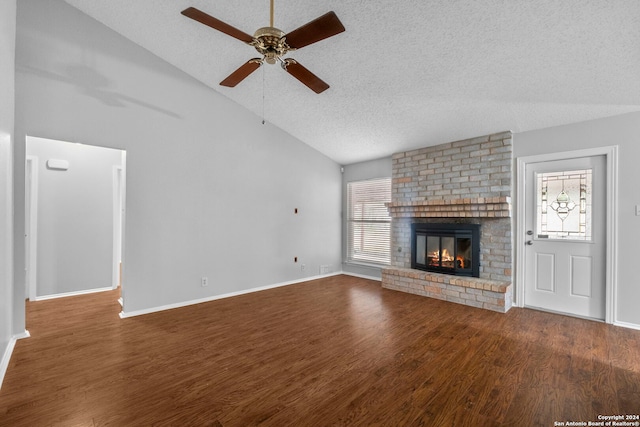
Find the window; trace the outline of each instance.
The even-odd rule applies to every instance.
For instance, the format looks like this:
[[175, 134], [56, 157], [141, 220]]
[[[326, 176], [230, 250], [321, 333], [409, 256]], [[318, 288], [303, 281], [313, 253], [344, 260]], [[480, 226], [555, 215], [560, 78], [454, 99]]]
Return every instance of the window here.
[[543, 173], [537, 173], [537, 228], [538, 238], [547, 238], [551, 240], [573, 240], [592, 241], [592, 169], [557, 172]]
[[382, 178], [363, 181], [352, 182], [347, 184], [347, 255], [348, 261], [364, 262], [386, 264], [390, 264], [390, 236], [391, 220], [385, 203], [391, 202], [391, 178]]

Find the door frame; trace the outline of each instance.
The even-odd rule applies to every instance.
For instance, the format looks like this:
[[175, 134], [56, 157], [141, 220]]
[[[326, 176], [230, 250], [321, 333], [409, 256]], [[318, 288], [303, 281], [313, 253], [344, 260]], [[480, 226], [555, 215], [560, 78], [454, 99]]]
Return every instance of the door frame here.
[[611, 324], [615, 324], [617, 320], [617, 245], [618, 227], [617, 223], [618, 183], [618, 146], [605, 146], [596, 148], [518, 157], [517, 162], [516, 213], [516, 234], [515, 238], [516, 256], [516, 298], [515, 305], [519, 307], [525, 307], [525, 257], [524, 250], [526, 238], [525, 231], [526, 199], [525, 195], [526, 175], [526, 164], [561, 160], [566, 160], [580, 157], [605, 156], [606, 168], [606, 218], [605, 231], [606, 235], [605, 250], [605, 322]]
[[30, 301], [35, 301], [37, 298], [37, 246], [38, 224], [38, 203], [39, 169], [39, 157], [31, 155], [26, 155], [25, 162], [25, 174], [26, 184], [30, 187], [25, 189], [25, 265], [27, 296]]
[[113, 166], [112, 170], [113, 190], [112, 215], [113, 215], [113, 250], [112, 273], [112, 288], [116, 289], [120, 286], [123, 238], [124, 194], [125, 183], [124, 164], [117, 166]]

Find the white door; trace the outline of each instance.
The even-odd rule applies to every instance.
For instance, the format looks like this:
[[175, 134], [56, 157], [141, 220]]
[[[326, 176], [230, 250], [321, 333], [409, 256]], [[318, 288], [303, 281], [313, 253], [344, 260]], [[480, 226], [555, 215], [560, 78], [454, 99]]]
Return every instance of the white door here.
[[607, 177], [605, 155], [526, 164], [525, 215], [525, 285], [524, 302], [526, 306], [559, 312], [577, 316], [604, 320], [606, 311], [606, 181]]

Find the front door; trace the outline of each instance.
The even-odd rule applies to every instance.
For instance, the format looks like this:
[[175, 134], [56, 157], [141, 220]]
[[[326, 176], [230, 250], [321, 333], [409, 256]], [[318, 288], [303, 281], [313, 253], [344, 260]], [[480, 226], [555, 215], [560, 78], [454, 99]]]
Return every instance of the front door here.
[[526, 306], [578, 316], [605, 320], [606, 284], [606, 156], [595, 156], [526, 164], [525, 217], [525, 285], [524, 302]]

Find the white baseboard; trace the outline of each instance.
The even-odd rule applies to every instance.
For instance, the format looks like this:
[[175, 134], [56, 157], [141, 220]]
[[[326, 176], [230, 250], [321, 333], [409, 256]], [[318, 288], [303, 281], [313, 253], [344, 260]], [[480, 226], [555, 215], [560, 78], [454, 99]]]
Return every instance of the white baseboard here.
[[632, 323], [624, 322], [617, 321], [613, 323], [616, 326], [623, 327], [631, 329], [640, 330], [640, 325]]
[[305, 282], [343, 274], [343, 272], [336, 272], [327, 274], [308, 277], [301, 279], [274, 284], [225, 294], [216, 295], [200, 299], [192, 300], [145, 309], [132, 311], [130, 312], [121, 311], [119, 315], [121, 319], [167, 310], [208, 302], [231, 297], [262, 291], [266, 290]]
[[87, 290], [70, 292], [66, 293], [48, 295], [36, 297], [35, 301], [40, 301], [53, 299], [74, 296], [82, 295], [107, 291], [111, 291], [114, 289], [111, 287], [105, 287], [103, 288], [99, 288]]
[[14, 336], [13, 338], [17, 339], [15, 340], [23, 339], [31, 337], [31, 336], [28, 330], [25, 330], [23, 333], [15, 335]]
[[9, 365], [10, 359], [16, 344], [17, 340], [30, 337], [29, 332], [25, 330], [23, 333], [13, 336], [9, 341], [5, 350], [2, 358], [0, 361], [0, 389], [2, 386], [2, 384]]

